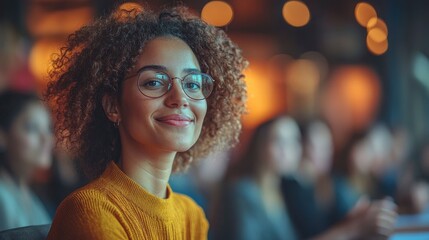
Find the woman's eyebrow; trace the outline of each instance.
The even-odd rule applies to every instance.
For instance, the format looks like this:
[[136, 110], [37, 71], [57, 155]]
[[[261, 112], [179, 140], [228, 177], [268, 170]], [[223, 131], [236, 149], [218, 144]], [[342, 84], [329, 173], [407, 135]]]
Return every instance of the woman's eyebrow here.
[[[168, 72], [168, 70], [165, 66], [159, 65], [147, 65], [142, 67], [136, 72], [141, 72], [147, 70], [153, 70], [165, 72]], [[201, 71], [200, 69], [194, 68], [186, 68], [181, 71], [186, 74], [189, 73], [196, 73], [194, 72], [200, 73]]]
[[183, 71], [183, 73], [193, 73], [198, 72], [196, 73], [201, 73], [201, 70], [196, 68], [185, 68]]
[[167, 70], [168, 69], [164, 66], [158, 65], [147, 65], [142, 67], [136, 72], [139, 72], [147, 70], [154, 70], [166, 72]]

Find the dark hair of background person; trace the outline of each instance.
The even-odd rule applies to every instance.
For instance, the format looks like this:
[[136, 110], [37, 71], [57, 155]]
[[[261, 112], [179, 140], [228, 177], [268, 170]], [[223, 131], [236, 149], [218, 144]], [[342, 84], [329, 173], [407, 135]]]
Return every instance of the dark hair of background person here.
[[358, 131], [352, 134], [351, 136], [342, 148], [341, 148], [336, 156], [334, 156], [333, 168], [332, 172], [341, 176], [349, 176], [352, 172], [352, 167], [350, 162], [352, 153], [353, 150], [356, 145], [357, 144], [365, 139], [368, 135], [368, 130], [361, 130], [363, 131]]
[[269, 139], [270, 130], [274, 123], [281, 118], [287, 116], [279, 116], [266, 121], [261, 124], [254, 130], [246, 147], [243, 155], [236, 160], [231, 162], [225, 177], [225, 181], [232, 181], [238, 177], [244, 177], [259, 178], [259, 170], [264, 163], [265, 158], [267, 150], [266, 148], [269, 143]]
[[429, 147], [429, 135], [425, 135], [418, 141], [413, 150], [412, 155], [412, 159], [411, 164], [413, 167], [414, 174], [415, 180], [419, 180], [427, 182], [429, 182], [429, 168], [427, 160], [424, 159], [425, 151], [428, 151]]

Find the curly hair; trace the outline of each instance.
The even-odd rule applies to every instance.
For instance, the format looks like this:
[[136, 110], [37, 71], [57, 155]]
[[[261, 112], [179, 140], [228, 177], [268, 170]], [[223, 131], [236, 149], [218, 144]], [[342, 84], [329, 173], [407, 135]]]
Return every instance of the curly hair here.
[[229, 147], [238, 142], [238, 136], [241, 129], [241, 116], [245, 112], [246, 92], [243, 71], [249, 63], [242, 57], [241, 51], [227, 36], [223, 30], [211, 26], [189, 13], [186, 7], [176, 6], [156, 12], [147, 9], [143, 11], [131, 10], [119, 10], [86, 26], [69, 36], [67, 43], [54, 58], [47, 90], [45, 96], [56, 114], [56, 133], [59, 143], [63, 143], [79, 159], [86, 174], [90, 177], [97, 177], [103, 172], [110, 160], [118, 161], [121, 149], [118, 130], [106, 116], [102, 106], [102, 99], [104, 95], [120, 98], [122, 81], [127, 73], [132, 68], [146, 43], [152, 39], [163, 36], [173, 36], [179, 38], [188, 44], [198, 59], [202, 71], [212, 76], [216, 84], [212, 94], [207, 100], [208, 109], [203, 125], [201, 134], [195, 145], [186, 151], [177, 153], [172, 171], [179, 171], [185, 169], [193, 159], [200, 159], [215, 149]]

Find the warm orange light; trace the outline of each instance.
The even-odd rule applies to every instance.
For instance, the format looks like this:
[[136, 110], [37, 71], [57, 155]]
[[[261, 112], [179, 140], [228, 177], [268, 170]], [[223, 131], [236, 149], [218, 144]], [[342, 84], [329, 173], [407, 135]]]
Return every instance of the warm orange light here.
[[115, 11], [115, 16], [118, 20], [122, 21], [126, 21], [129, 17], [135, 17], [136, 15], [144, 10], [142, 5], [139, 4], [134, 2], [128, 2], [121, 4], [117, 9], [116, 13]]
[[310, 96], [314, 94], [318, 88], [320, 80], [320, 72], [317, 66], [314, 62], [309, 60], [301, 59], [294, 62], [287, 68], [286, 75], [287, 87], [295, 94], [303, 96]]
[[367, 27], [368, 22], [373, 18], [376, 18], [377, 16], [376, 10], [369, 4], [365, 2], [361, 2], [357, 4], [355, 8], [355, 16], [357, 21], [361, 26], [366, 27]]
[[326, 92], [327, 93], [325, 111], [329, 113], [328, 118], [334, 121], [343, 121], [342, 123], [338, 122], [338, 126], [348, 126], [355, 129], [361, 129], [369, 125], [373, 120], [376, 115], [379, 106], [381, 95], [381, 88], [379, 79], [376, 73], [372, 70], [365, 66], [357, 66], [354, 65], [337, 68], [333, 73]]
[[245, 72], [248, 95], [247, 107], [248, 113], [243, 118], [243, 123], [246, 128], [253, 128], [260, 124], [264, 121], [276, 115], [285, 110], [284, 108], [285, 96], [279, 96], [278, 92], [279, 88], [278, 83], [267, 74], [267, 66], [263, 63], [260, 64], [252, 62], [249, 68]]
[[374, 42], [379, 43], [386, 41], [388, 34], [388, 29], [386, 24], [382, 19], [374, 17], [369, 20], [367, 25], [368, 35]]
[[211, 1], [206, 4], [203, 8], [201, 14], [201, 18], [206, 22], [211, 25], [219, 27], [224, 26], [228, 24], [232, 21], [233, 15], [233, 10], [231, 6], [227, 3], [222, 1]]
[[[375, 55], [381, 55], [385, 53], [388, 49], [388, 42], [386, 37], [385, 40], [380, 42], [375, 41], [370, 35], [369, 33], [366, 40], [366, 41], [369, 51]], [[372, 30], [373, 31], [372, 29], [370, 32], [370, 34]]]
[[93, 9], [89, 7], [85, 7], [61, 10], [52, 11], [48, 11], [39, 7], [31, 8], [26, 16], [26, 23], [29, 30], [31, 34], [35, 37], [44, 37], [64, 35], [68, 35], [74, 32], [83, 26], [87, 24], [92, 21], [93, 17]]
[[373, 30], [371, 29], [377, 28], [386, 33], [387, 36], [388, 32], [388, 29], [386, 24], [382, 19], [375, 17], [373, 18], [372, 18], [368, 21], [367, 26], [366, 25], [368, 31]]
[[309, 51], [301, 55], [301, 59], [306, 59], [311, 61], [315, 63], [317, 66], [319, 70], [321, 77], [322, 78], [326, 77], [328, 73], [329, 67], [328, 61], [327, 61], [326, 57], [321, 54], [321, 53], [313, 51]]
[[141, 11], [143, 10], [143, 6], [137, 3], [133, 2], [128, 2], [121, 4], [119, 7], [120, 10], [133, 11], [131, 10]]
[[267, 62], [269, 66], [268, 65], [268, 69], [273, 78], [279, 79], [283, 79], [284, 77], [284, 68], [290, 63], [294, 61], [294, 60], [290, 55], [284, 54], [278, 54], [271, 57], [270, 58]]
[[374, 28], [368, 32], [368, 37], [370, 38], [377, 43], [380, 43], [386, 40], [387, 38], [387, 37], [386, 33], [382, 31], [382, 30], [378, 28]]
[[295, 27], [302, 27], [306, 25], [310, 20], [310, 13], [308, 7], [302, 2], [293, 0], [285, 3], [283, 7], [282, 12], [284, 18], [287, 23]]
[[51, 66], [51, 62], [52, 54], [58, 53], [61, 46], [61, 42], [56, 41], [44, 40], [40, 40], [35, 43], [32, 48], [30, 52], [29, 59], [29, 63], [30, 69], [39, 82], [45, 83], [47, 79], [48, 75], [48, 71], [50, 70]]
[[368, 69], [362, 68], [350, 68], [344, 72], [344, 76], [343, 83], [340, 85], [344, 95], [345, 99], [354, 112], [353, 116], [357, 118], [357, 120], [369, 120], [368, 118], [371, 112], [373, 112], [374, 106], [376, 104], [378, 104], [380, 92], [380, 88], [378, 78], [373, 72]]

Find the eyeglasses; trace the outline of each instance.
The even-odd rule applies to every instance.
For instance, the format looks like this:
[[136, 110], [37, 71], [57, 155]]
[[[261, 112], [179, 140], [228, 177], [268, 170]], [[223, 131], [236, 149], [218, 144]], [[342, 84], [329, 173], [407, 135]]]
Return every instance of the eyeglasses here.
[[140, 71], [135, 75], [127, 77], [126, 79], [133, 77], [137, 75], [138, 79], [137, 83], [139, 91], [144, 95], [150, 98], [157, 98], [161, 97], [171, 90], [173, 83], [173, 79], [179, 79], [181, 82], [181, 86], [185, 94], [190, 98], [196, 100], [202, 100], [208, 98], [211, 94], [213, 90], [214, 86], [214, 81], [209, 75], [202, 73], [196, 72], [192, 72], [186, 75], [182, 78], [176, 77], [170, 77], [167, 73], [157, 70], [149, 69]]

